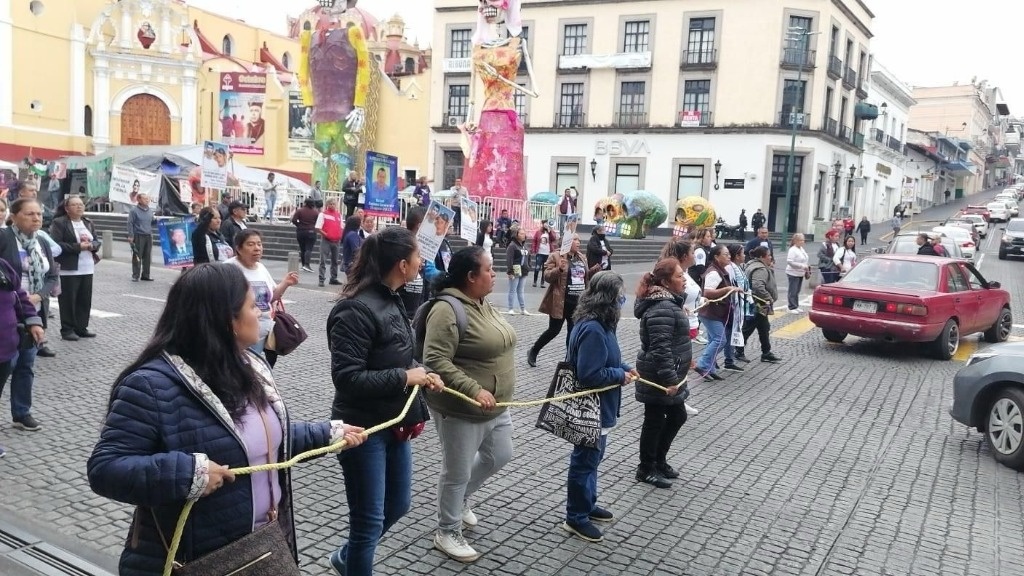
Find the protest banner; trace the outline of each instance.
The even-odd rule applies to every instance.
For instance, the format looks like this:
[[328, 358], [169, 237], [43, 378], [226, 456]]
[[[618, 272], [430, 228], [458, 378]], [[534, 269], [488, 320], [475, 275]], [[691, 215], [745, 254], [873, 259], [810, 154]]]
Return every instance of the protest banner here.
[[570, 250], [573, 238], [576, 234], [577, 227], [579, 220], [579, 214], [568, 214], [562, 216], [565, 223], [561, 238], [560, 251], [561, 254], [567, 254]]
[[461, 197], [461, 225], [460, 236], [472, 245], [476, 243], [479, 223], [479, 207], [477, 203], [465, 197]]
[[220, 190], [224, 190], [227, 186], [228, 168], [227, 164], [230, 158], [226, 144], [211, 141], [204, 141], [204, 152], [201, 165], [201, 187], [206, 188]]
[[367, 181], [364, 208], [365, 213], [372, 216], [395, 217], [400, 215], [398, 204], [398, 161], [397, 157], [370, 151], [366, 156]]
[[421, 258], [427, 261], [433, 261], [437, 255], [454, 217], [454, 211], [434, 199], [429, 206], [423, 222], [417, 233], [417, 240]]
[[195, 219], [191, 216], [162, 220], [158, 221], [158, 231], [161, 249], [164, 261], [164, 266], [170, 268], [184, 268], [192, 266], [194, 254], [190, 239], [195, 226]]
[[144, 193], [155, 202], [159, 202], [159, 195], [161, 179], [160, 175], [139, 170], [130, 166], [120, 165], [114, 165], [111, 172], [109, 191], [109, 201], [130, 204], [136, 204], [138, 195]]

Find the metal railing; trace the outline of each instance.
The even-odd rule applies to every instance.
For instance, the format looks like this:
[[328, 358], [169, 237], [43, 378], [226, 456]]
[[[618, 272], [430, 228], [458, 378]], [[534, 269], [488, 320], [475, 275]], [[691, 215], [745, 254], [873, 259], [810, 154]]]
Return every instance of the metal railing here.
[[886, 143], [886, 137], [882, 129], [874, 128], [876, 129], [872, 129], [872, 135], [874, 140], [880, 143]]
[[713, 126], [713, 112], [706, 110], [699, 110], [699, 118], [695, 120], [697, 121], [689, 120], [684, 116], [687, 112], [695, 112], [692, 110], [680, 110], [678, 114], [678, 124], [682, 127], [708, 127]]
[[558, 128], [578, 128], [587, 126], [586, 121], [586, 115], [583, 113], [562, 113], [557, 116], [556, 120]]
[[851, 127], [845, 126], [840, 126], [840, 138], [845, 141], [849, 142], [853, 142], [853, 131]]
[[839, 132], [837, 119], [827, 118], [825, 124], [825, 132], [833, 136], [838, 137]]
[[648, 116], [647, 112], [620, 112], [615, 115], [613, 123], [615, 127], [625, 128], [636, 127], [645, 127], [649, 125]]
[[844, 74], [843, 79], [843, 85], [851, 89], [855, 88], [857, 83], [857, 75], [855, 71], [851, 67], [847, 67]]
[[814, 68], [816, 50], [806, 50], [802, 48], [783, 48], [780, 62], [780, 66], [788, 68], [795, 68], [809, 69]]
[[713, 67], [717, 65], [717, 50], [709, 48], [695, 51], [682, 51], [681, 68], [688, 69], [696, 69]]
[[836, 79], [841, 78], [843, 69], [843, 64], [841, 60], [834, 55], [829, 55], [829, 61], [827, 71], [828, 75]]
[[887, 146], [891, 149], [895, 151], [902, 151], [902, 142], [897, 137], [889, 136], [887, 140]]

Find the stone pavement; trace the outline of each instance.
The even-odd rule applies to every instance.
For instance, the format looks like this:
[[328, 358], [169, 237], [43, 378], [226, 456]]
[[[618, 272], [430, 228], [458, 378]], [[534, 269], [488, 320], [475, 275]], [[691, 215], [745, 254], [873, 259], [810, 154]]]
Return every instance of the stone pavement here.
[[[659, 490], [634, 482], [641, 409], [627, 390], [620, 426], [612, 434], [600, 477], [600, 502], [618, 516], [601, 544], [585, 544], [561, 531], [569, 445], [534, 428], [538, 408], [514, 410], [516, 458], [481, 490], [472, 504], [482, 522], [466, 536], [483, 555], [475, 564], [461, 565], [432, 550], [433, 504], [441, 456], [432, 427], [414, 443], [413, 509], [380, 544], [377, 567], [378, 574], [640, 575], [715, 574], [915, 574], [1014, 575], [1024, 573], [1024, 512], [1022, 476], [994, 463], [980, 434], [953, 423], [946, 412], [951, 396], [950, 380], [960, 364], [928, 360], [911, 347], [892, 347], [853, 339], [845, 346], [826, 345], [818, 333], [799, 324], [804, 317], [783, 314], [775, 318], [775, 351], [787, 360], [779, 365], [751, 363], [749, 372], [716, 384], [693, 384], [691, 402], [702, 412], [685, 425], [669, 458], [682, 474], [671, 490]], [[9, 449], [0, 466], [1, 516], [114, 572], [132, 509], [94, 495], [87, 486], [84, 465], [99, 432], [111, 383], [148, 337], [176, 271], [154, 270], [155, 283], [130, 283], [125, 262], [102, 263], [96, 282], [94, 340], [65, 344], [51, 330], [50, 339], [59, 357], [38, 360], [34, 415], [46, 426], [38, 433], [24, 433], [0, 424], [0, 442]], [[299, 287], [288, 291], [289, 310], [306, 326], [311, 337], [296, 353], [280, 360], [276, 375], [294, 418], [326, 418], [333, 394], [323, 321], [331, 305], [332, 292]], [[348, 520], [339, 465], [330, 457], [299, 465], [294, 476], [300, 546], [308, 575], [329, 574], [325, 556], [342, 543]], [[538, 369], [526, 366], [525, 350], [546, 324], [546, 317], [510, 317], [520, 335], [518, 399], [543, 397], [554, 365], [565, 354], [558, 338], [541, 355]], [[637, 321], [625, 317], [618, 328], [625, 358], [636, 358]], [[1019, 273], [1020, 262], [1001, 262], [990, 256], [983, 265], [985, 275], [1006, 280]], [[1024, 285], [1013, 289], [1015, 309], [1024, 304]], [[502, 304], [505, 294], [497, 292], [491, 300]], [[540, 290], [530, 292], [534, 309]]]

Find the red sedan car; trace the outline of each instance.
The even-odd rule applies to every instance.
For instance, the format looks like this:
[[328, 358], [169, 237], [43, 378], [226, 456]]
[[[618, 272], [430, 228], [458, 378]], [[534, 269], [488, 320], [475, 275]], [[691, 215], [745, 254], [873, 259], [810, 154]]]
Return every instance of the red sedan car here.
[[864, 259], [839, 282], [817, 286], [814, 292], [810, 319], [830, 342], [841, 342], [849, 335], [895, 342], [929, 342], [936, 356], [942, 359], [950, 359], [957, 351], [960, 337], [982, 331], [988, 342], [1004, 342], [1008, 337], [1013, 325], [1009, 293], [1000, 288], [1000, 283], [987, 281], [971, 263], [953, 259], [928, 256], [887, 254]]
[[986, 206], [972, 205], [968, 205], [965, 209], [961, 210], [961, 213], [966, 214], [976, 214], [980, 215], [984, 218], [986, 222], [990, 222], [990, 218], [991, 214]]

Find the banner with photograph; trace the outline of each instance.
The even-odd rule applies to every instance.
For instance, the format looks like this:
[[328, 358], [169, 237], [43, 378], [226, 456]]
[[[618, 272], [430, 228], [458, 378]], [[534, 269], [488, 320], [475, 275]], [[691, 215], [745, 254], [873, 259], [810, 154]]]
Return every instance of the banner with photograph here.
[[127, 204], [136, 204], [138, 194], [146, 193], [155, 203], [159, 204], [159, 195], [161, 180], [161, 176], [158, 174], [142, 171], [132, 167], [123, 165], [114, 165], [111, 175], [109, 190], [109, 201]]
[[564, 225], [561, 237], [560, 252], [563, 255], [568, 253], [571, 247], [573, 238], [577, 233], [577, 228], [579, 221], [579, 214], [568, 214], [566, 215], [560, 215], [560, 218], [564, 219]]
[[427, 261], [433, 261], [437, 255], [443, 240], [447, 234], [454, 217], [454, 211], [433, 199], [429, 206], [423, 222], [417, 233], [417, 240], [421, 258]]
[[178, 179], [179, 191], [179, 197], [182, 203], [183, 203], [190, 208], [193, 201], [192, 189], [190, 181], [187, 179]]
[[192, 266], [194, 254], [191, 242], [191, 234], [196, 226], [194, 216], [162, 220], [158, 221], [158, 234], [165, 267], [174, 268], [183, 268]]
[[264, 117], [264, 110], [267, 76], [261, 73], [223, 72], [221, 76], [219, 103], [220, 142], [228, 146], [231, 152], [246, 154], [262, 155], [264, 151], [266, 124]]
[[290, 92], [289, 97], [288, 156], [289, 160], [308, 160], [312, 158], [311, 154], [313, 138], [312, 107], [305, 105], [300, 92]]
[[396, 217], [400, 215], [398, 200], [398, 157], [370, 151], [366, 154], [366, 186], [364, 212], [370, 215], [388, 217]]
[[227, 145], [222, 143], [210, 141], [204, 141], [204, 151], [201, 166], [201, 187], [219, 190], [224, 190], [227, 186], [229, 151]]
[[472, 245], [476, 243], [479, 223], [479, 207], [477, 203], [464, 196], [461, 199], [460, 236]]

